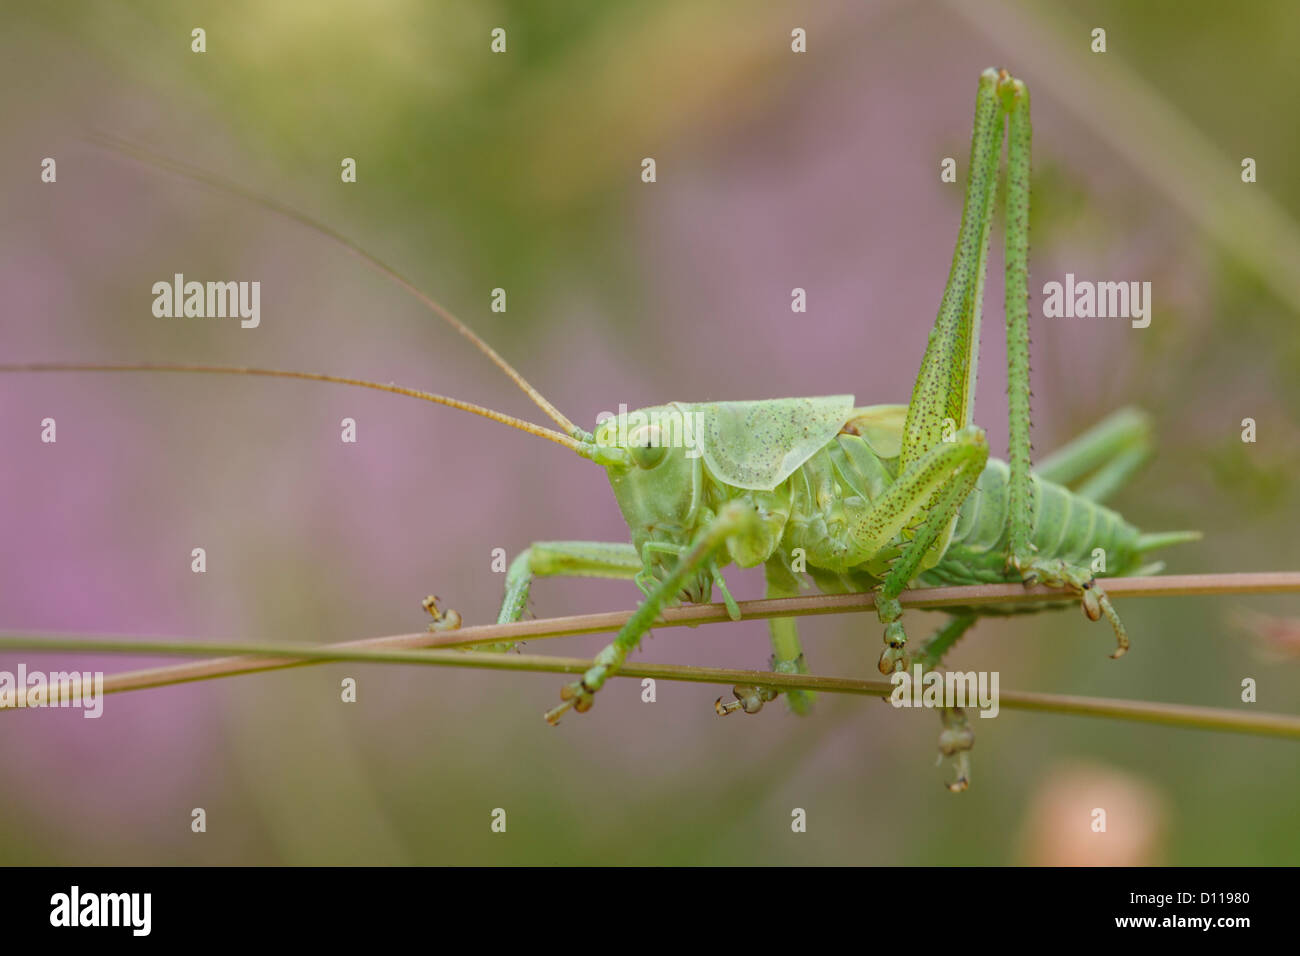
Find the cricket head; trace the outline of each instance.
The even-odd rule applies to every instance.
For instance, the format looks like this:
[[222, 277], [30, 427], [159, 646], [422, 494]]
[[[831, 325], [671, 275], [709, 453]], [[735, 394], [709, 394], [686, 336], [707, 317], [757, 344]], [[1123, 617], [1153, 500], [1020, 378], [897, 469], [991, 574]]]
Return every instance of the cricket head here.
[[[703, 505], [706, 467], [701, 453], [695, 407], [681, 402], [629, 411], [623, 405], [617, 414], [603, 413], [592, 436], [593, 458], [603, 464], [634, 547], [645, 560], [647, 574], [661, 581], [677, 566], [682, 550], [691, 544], [708, 512]], [[678, 598], [695, 603], [710, 601], [715, 569], [708, 564], [684, 584]]]
[[690, 407], [677, 403], [629, 411], [623, 405], [617, 414], [602, 413], [592, 436], [593, 458], [604, 465], [617, 501], [638, 548], [647, 539], [680, 541], [693, 530], [691, 524], [698, 505], [701, 459]]

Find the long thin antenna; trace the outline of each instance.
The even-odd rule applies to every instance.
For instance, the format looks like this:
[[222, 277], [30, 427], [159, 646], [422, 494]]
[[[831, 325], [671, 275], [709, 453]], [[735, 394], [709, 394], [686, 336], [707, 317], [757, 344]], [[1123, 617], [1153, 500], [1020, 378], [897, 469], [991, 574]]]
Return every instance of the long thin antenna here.
[[93, 132], [86, 137], [89, 142], [226, 193], [232, 194], [287, 218], [342, 245], [373, 269], [391, 280], [467, 339], [513, 381], [540, 408], [569, 435], [581, 434], [581, 430], [542, 395], [514, 368], [461, 320], [393, 268], [324, 223], [268, 197], [261, 195], [214, 174], [182, 162], [155, 155], [135, 145], [102, 132]]
[[587, 446], [579, 440], [551, 429], [478, 405], [453, 398], [397, 385], [323, 374], [262, 368], [162, 363], [103, 364], [85, 363], [26, 363], [22, 364], [0, 364], [0, 373], [67, 371], [142, 371], [235, 374], [298, 379], [333, 383], [372, 389], [420, 399], [475, 414], [527, 433], [553, 441], [587, 457]]

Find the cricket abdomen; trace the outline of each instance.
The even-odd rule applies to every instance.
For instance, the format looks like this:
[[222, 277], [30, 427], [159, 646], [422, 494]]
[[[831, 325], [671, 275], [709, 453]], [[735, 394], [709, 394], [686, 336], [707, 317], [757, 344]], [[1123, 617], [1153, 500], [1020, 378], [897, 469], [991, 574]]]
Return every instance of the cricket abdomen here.
[[[1040, 560], [1060, 559], [1082, 567], [1099, 567], [1098, 573], [1118, 575], [1130, 572], [1139, 565], [1138, 530], [1111, 509], [1034, 475], [1031, 479], [1036, 505], [1036, 520], [1031, 539]], [[1020, 581], [1018, 573], [1005, 569], [1008, 551], [1009, 467], [1002, 461], [990, 458], [973, 491], [962, 505], [950, 545], [939, 563], [919, 577], [924, 585], [963, 585]]]

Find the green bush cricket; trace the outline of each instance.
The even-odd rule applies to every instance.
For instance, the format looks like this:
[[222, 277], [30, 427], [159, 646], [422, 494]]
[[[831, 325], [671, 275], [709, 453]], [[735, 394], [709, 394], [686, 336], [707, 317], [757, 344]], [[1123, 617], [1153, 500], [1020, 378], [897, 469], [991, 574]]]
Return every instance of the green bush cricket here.
[[[1116, 658], [1129, 648], [1127, 632], [1091, 568], [1094, 553], [1104, 552], [1107, 575], [1151, 574], [1161, 567], [1144, 561], [1149, 551], [1200, 536], [1195, 532], [1143, 534], [1103, 504], [1148, 455], [1149, 424], [1136, 410], [1119, 411], [1031, 471], [1029, 385], [1028, 232], [1031, 127], [1028, 88], [1005, 71], [989, 69], [980, 76], [963, 209], [952, 267], [909, 404], [857, 406], [852, 395], [735, 402], [669, 403], [598, 422], [593, 433], [577, 427], [469, 328], [395, 271], [328, 227], [289, 208], [182, 164], [145, 155], [122, 143], [108, 145], [192, 179], [241, 196], [339, 241], [412, 294], [480, 349], [561, 428], [557, 431], [446, 396], [351, 378], [281, 370], [174, 364], [97, 365], [57, 363], [0, 366], [0, 371], [179, 371], [263, 375], [340, 383], [409, 395], [477, 414], [562, 445], [604, 467], [632, 540], [625, 543], [565, 541], [535, 543], [510, 563], [499, 624], [521, 618], [535, 577], [566, 576], [633, 579], [644, 594], [643, 602], [582, 678], [563, 687], [560, 703], [544, 716], [555, 724], [568, 709], [584, 713], [668, 604], [709, 602], [716, 587], [733, 619], [740, 615], [722, 574], [724, 567], [764, 567], [768, 598], [796, 595], [805, 573], [825, 594], [873, 590], [885, 640], [878, 667], [886, 676], [915, 666], [932, 670], [978, 616], [1044, 608], [956, 607], [948, 624], [916, 652], [904, 633], [900, 595], [910, 584], [1041, 583], [1074, 591], [1091, 621], [1106, 617], [1117, 636]], [[1004, 209], [1010, 452], [1006, 463], [990, 458], [984, 432], [973, 423], [974, 387], [987, 256], [1005, 132], [1008, 140]], [[966, 788], [973, 735], [960, 708], [946, 708], [939, 749], [957, 765], [952, 790]], [[773, 671], [806, 673], [794, 618], [772, 619]], [[717, 711], [755, 713], [779, 694], [774, 688], [742, 686]], [[460, 624], [431, 598], [425, 602], [439, 630]], [[808, 712], [813, 695], [791, 690], [786, 699], [796, 714]]]

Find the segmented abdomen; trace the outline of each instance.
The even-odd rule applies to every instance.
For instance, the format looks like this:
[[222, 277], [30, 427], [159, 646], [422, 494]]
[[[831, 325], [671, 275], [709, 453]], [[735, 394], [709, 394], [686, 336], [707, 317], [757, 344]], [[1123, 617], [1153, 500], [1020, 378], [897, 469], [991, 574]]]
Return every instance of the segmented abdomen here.
[[[1139, 532], [1116, 512], [1056, 484], [1032, 476], [1033, 490], [1037, 507], [1032, 539], [1040, 560], [1062, 559], [1077, 566], [1093, 567], [1095, 548], [1104, 549], [1105, 574], [1114, 576], [1134, 570], [1140, 562], [1136, 547]], [[1004, 566], [1008, 549], [1008, 524], [1009, 467], [1004, 461], [989, 460], [974, 490], [962, 505], [950, 545], [939, 563], [919, 578], [926, 585], [995, 583], [1020, 580], [1018, 575], [1007, 573]]]

